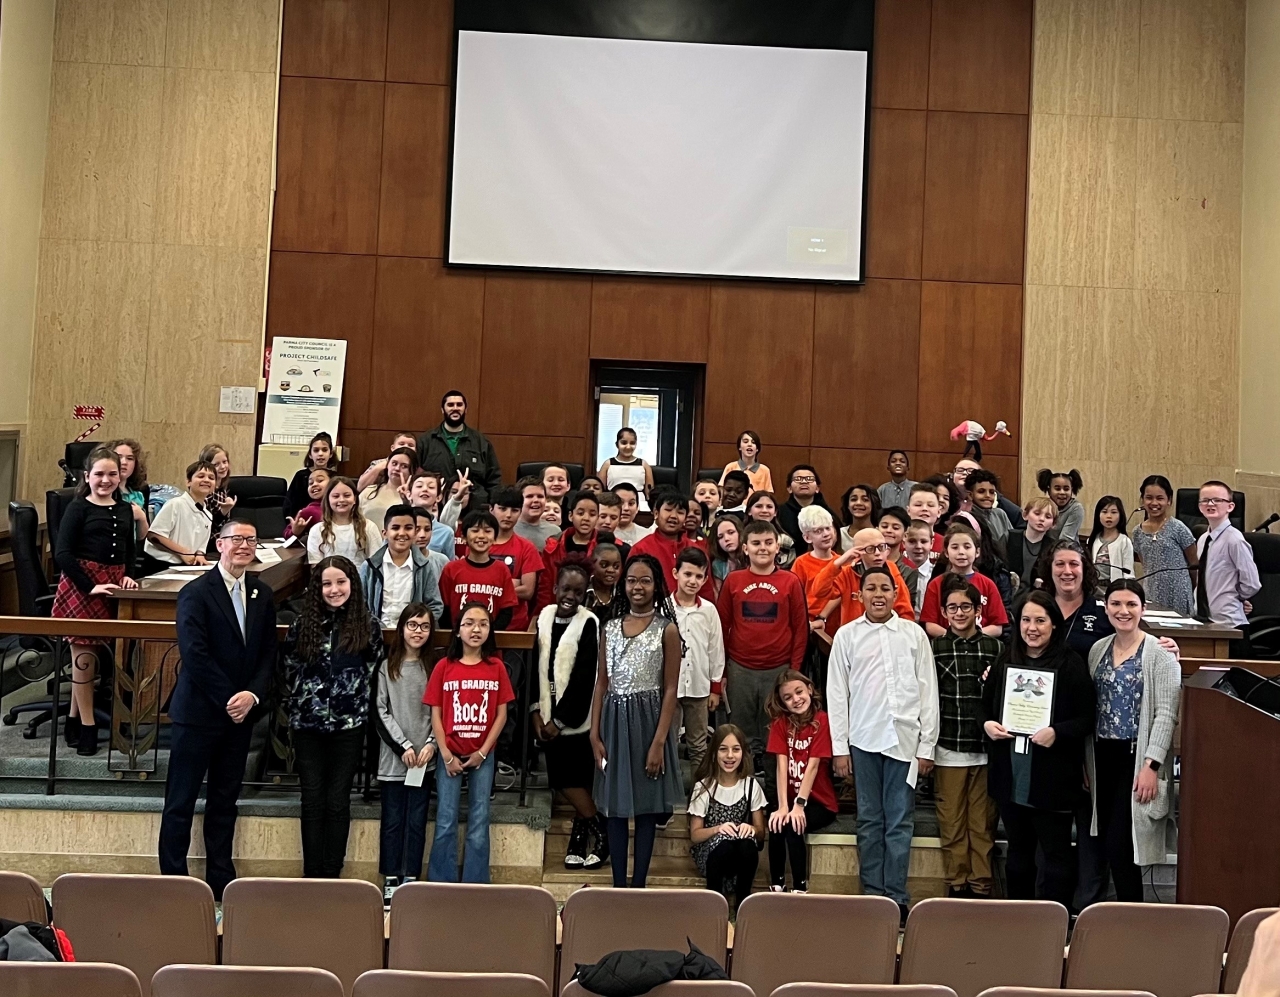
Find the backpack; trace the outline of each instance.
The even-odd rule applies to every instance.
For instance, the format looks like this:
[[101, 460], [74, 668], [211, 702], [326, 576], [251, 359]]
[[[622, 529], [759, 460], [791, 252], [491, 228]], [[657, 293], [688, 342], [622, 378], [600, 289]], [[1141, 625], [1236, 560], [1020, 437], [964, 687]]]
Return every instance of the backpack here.
[[691, 940], [687, 939], [690, 952], [686, 955], [674, 950], [620, 950], [608, 954], [594, 964], [577, 964], [574, 979], [585, 989], [602, 997], [639, 997], [658, 985], [675, 980], [727, 980], [728, 976], [716, 961], [699, 950]]

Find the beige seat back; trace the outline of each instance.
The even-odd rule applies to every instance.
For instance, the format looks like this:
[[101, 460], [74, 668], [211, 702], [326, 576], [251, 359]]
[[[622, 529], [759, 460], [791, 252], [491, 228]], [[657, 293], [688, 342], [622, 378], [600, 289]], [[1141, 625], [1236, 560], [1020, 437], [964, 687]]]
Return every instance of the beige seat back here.
[[572, 978], [576, 964], [594, 963], [608, 953], [619, 950], [650, 949], [687, 951], [690, 941], [724, 968], [727, 956], [728, 908], [724, 896], [708, 890], [587, 888], [578, 890], [570, 896], [562, 911], [562, 949], [559, 978], [561, 989]]
[[444, 973], [395, 970], [377, 970], [364, 973], [356, 982], [352, 997], [550, 997], [549, 985], [538, 977], [527, 974], [505, 973]]
[[223, 963], [227, 965], [316, 967], [326, 969], [340, 979], [348, 996], [359, 974], [383, 967], [383, 893], [370, 883], [361, 880], [248, 878], [235, 880], [225, 889], [223, 908]]
[[190, 877], [143, 875], [66, 874], [58, 878], [51, 889], [55, 925], [67, 934], [78, 961], [115, 963], [134, 971], [145, 997], [149, 996], [152, 977], [161, 967], [171, 964], [214, 964], [218, 954], [213, 893], [205, 882]]
[[1101, 903], [1085, 908], [1077, 919], [1068, 956], [1064, 987], [1078, 989], [1108, 989], [1145, 990], [1159, 997], [1194, 997], [1199, 994], [1216, 992], [1221, 981], [1229, 924], [1228, 914], [1219, 908], [1207, 906], [1125, 903]]
[[888, 897], [763, 893], [748, 896], [740, 906], [735, 930], [732, 978], [750, 986], [756, 995], [772, 994], [779, 986], [794, 982], [893, 984], [895, 974], [900, 910]]
[[[549, 989], [554, 986], [557, 915], [556, 901], [548, 891], [535, 886], [414, 882], [396, 890], [391, 906], [388, 968], [443, 973], [504, 973], [527, 974], [543, 980]], [[476, 925], [486, 925], [485, 931], [476, 931]]]
[[986, 991], [979, 997], [1154, 997], [1145, 991], [1071, 990], [1048, 988], [1007, 987], [995, 987]]
[[62, 962], [34, 963], [0, 961], [0, 993], [8, 997], [141, 997], [142, 992], [136, 975], [129, 969], [119, 965], [87, 962], [66, 963]]
[[818, 983], [794, 983], [781, 986], [772, 992], [772, 997], [955, 997], [955, 993], [949, 987], [930, 985], [899, 985]]
[[901, 984], [935, 984], [950, 987], [960, 997], [973, 997], [994, 986], [1058, 987], [1061, 983], [1068, 919], [1066, 907], [1049, 901], [974, 900], [933, 898], [920, 901], [910, 911], [903, 942], [899, 978]]
[[1248, 912], [1239, 919], [1231, 935], [1222, 982], [1222, 993], [1233, 994], [1238, 992], [1240, 982], [1252, 951], [1254, 939], [1258, 926], [1266, 919], [1280, 912], [1280, 908], [1273, 907], [1258, 909]]
[[152, 997], [281, 997], [344, 997], [341, 981], [331, 973], [316, 968], [173, 965], [161, 968], [152, 980]]
[[38, 882], [30, 876], [19, 872], [0, 871], [0, 918], [22, 922], [37, 921], [43, 924], [48, 924], [48, 915], [43, 891]]

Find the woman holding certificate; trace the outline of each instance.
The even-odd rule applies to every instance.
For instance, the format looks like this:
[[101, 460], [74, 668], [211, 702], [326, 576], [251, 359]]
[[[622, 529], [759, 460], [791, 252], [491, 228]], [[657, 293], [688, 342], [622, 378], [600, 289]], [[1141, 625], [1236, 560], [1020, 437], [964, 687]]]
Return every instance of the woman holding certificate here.
[[1071, 906], [1076, 865], [1071, 850], [1072, 808], [1083, 781], [1085, 744], [1095, 724], [1095, 692], [1083, 659], [1066, 645], [1063, 618], [1053, 597], [1042, 591], [1032, 591], [1022, 605], [1010, 652], [991, 671], [984, 686], [980, 714], [989, 744], [988, 789], [999, 808], [1008, 836], [1007, 878], [1010, 899], [1044, 898]]
[[1179, 711], [1181, 672], [1177, 659], [1140, 628], [1145, 601], [1143, 585], [1133, 578], [1114, 580], [1106, 589], [1106, 611], [1116, 634], [1095, 644], [1089, 654], [1089, 668], [1098, 700], [1094, 736], [1085, 754], [1093, 807], [1092, 835], [1096, 836], [1106, 857], [1120, 902], [1143, 902], [1141, 866], [1163, 861], [1166, 853], [1166, 828], [1171, 799], [1170, 767], [1165, 765]]

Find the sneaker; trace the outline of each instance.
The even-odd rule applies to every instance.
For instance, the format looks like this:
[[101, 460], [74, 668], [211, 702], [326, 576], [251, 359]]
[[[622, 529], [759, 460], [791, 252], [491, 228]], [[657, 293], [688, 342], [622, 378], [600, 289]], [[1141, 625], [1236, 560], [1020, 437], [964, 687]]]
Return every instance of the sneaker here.
[[610, 853], [606, 829], [603, 818], [598, 815], [593, 819], [588, 821], [591, 843], [584, 861], [584, 868], [593, 869], [601, 866], [604, 862], [609, 860]]
[[494, 783], [494, 790], [505, 791], [513, 789], [517, 783], [518, 773], [514, 767], [504, 762], [497, 762]]
[[384, 907], [389, 908], [391, 905], [393, 894], [398, 887], [400, 882], [398, 877], [386, 877], [384, 880]]
[[576, 816], [573, 820], [564, 861], [565, 868], [583, 867], [588, 849], [589, 830], [586, 821]]
[[657, 822], [656, 827], [658, 829], [665, 829], [670, 825], [674, 818], [674, 813], [668, 811], [662, 819]]
[[786, 892], [785, 885], [775, 885], [771, 884], [769, 888], [770, 892], [777, 893], [782, 893]]

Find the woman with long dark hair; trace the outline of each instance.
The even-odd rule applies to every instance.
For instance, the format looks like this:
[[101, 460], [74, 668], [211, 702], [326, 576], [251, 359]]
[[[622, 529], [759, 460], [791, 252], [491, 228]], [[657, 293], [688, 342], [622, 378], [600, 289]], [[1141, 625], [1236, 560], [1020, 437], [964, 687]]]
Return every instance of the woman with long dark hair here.
[[[1007, 879], [1011, 899], [1045, 898], [1071, 906], [1076, 865], [1071, 850], [1072, 811], [1082, 784], [1085, 744], [1093, 729], [1095, 718], [1095, 692], [1083, 659], [1066, 645], [1062, 614], [1053, 598], [1043, 591], [1032, 591], [1022, 604], [1011, 647], [1000, 663], [993, 667], [984, 685], [979, 713], [989, 747], [988, 790], [998, 806], [1008, 836]], [[1010, 731], [1005, 725], [1004, 706], [1007, 674], [1021, 670], [1052, 673], [1052, 702], [1048, 725], [1029, 735]]]
[[296, 756], [301, 790], [301, 815], [304, 876], [337, 879], [343, 867], [350, 824], [350, 795], [365, 736], [364, 724], [370, 713], [370, 677], [385, 653], [380, 623], [367, 609], [356, 565], [343, 556], [328, 556], [316, 564], [303, 598], [302, 611], [290, 626], [284, 643], [282, 674], [284, 706]]
[[594, 795], [596, 805], [605, 816], [614, 887], [625, 887], [629, 841], [628, 819], [635, 819], [635, 854], [631, 887], [645, 887], [658, 824], [671, 814], [684, 797], [678, 758], [677, 693], [682, 643], [664, 574], [656, 558], [643, 553], [628, 560], [601, 643], [591, 722], [591, 742], [596, 764]]

